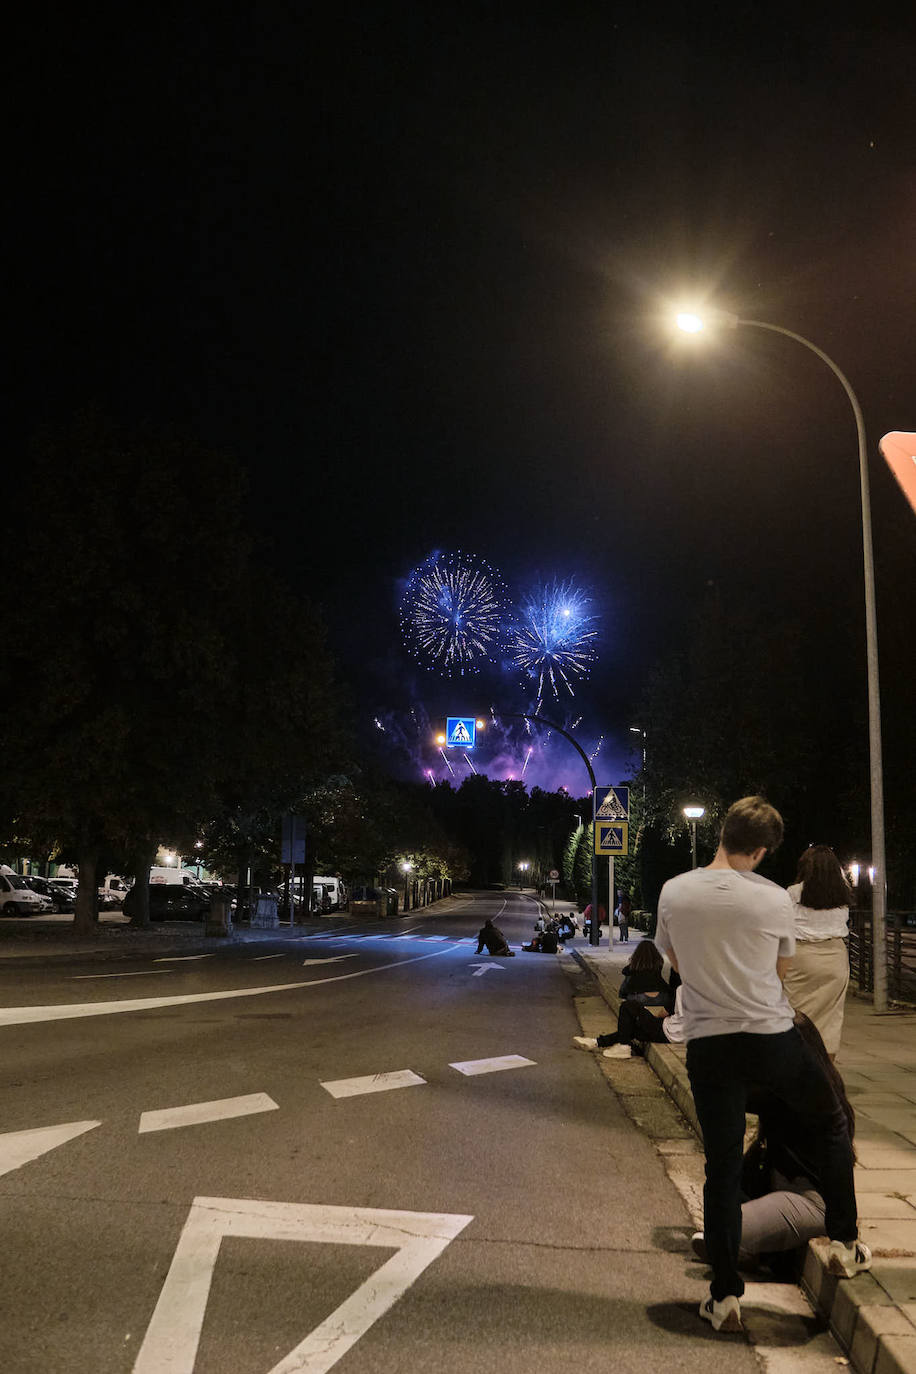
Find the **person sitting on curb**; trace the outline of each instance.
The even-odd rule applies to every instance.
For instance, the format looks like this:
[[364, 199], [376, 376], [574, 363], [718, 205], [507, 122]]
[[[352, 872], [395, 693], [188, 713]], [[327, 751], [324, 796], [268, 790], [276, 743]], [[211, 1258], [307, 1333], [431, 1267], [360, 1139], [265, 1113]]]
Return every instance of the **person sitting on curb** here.
[[478, 934], [478, 940], [477, 955], [481, 954], [485, 946], [491, 955], [505, 957], [515, 957], [502, 931], [494, 925], [491, 919], [487, 919]]
[[580, 1049], [591, 1050], [606, 1046], [603, 1051], [605, 1057], [617, 1059], [643, 1055], [647, 1043], [684, 1043], [683, 1017], [681, 1003], [682, 991], [679, 986], [675, 995], [674, 1013], [670, 1013], [662, 1003], [653, 1007], [633, 999], [624, 1000], [620, 1006], [617, 1032], [597, 1037], [575, 1036], [573, 1041]]
[[[747, 1109], [759, 1118], [757, 1134], [745, 1155], [742, 1176], [742, 1225], [738, 1262], [740, 1267], [753, 1270], [762, 1262], [780, 1277], [797, 1278], [808, 1240], [824, 1235], [826, 1211], [816, 1164], [811, 1157], [810, 1135], [796, 1112], [769, 1091], [751, 1092]], [[855, 1112], [847, 1097], [844, 1084], [814, 1023], [803, 1013], [795, 1013], [795, 1024], [802, 1038], [811, 1049], [832, 1086], [848, 1122], [851, 1142], [855, 1134]], [[697, 1232], [692, 1239], [693, 1252], [705, 1263], [708, 1259], [703, 1232]]]
[[[653, 1041], [655, 1035], [644, 1033], [652, 1020], [669, 1015], [675, 1002], [672, 989], [662, 976], [663, 960], [657, 947], [651, 939], [644, 937], [637, 946], [629, 962], [624, 968], [619, 993], [621, 1000], [617, 1032], [593, 1037], [574, 1037], [574, 1041], [580, 1048], [587, 1049], [610, 1047], [616, 1051], [606, 1057], [626, 1057], [634, 1040]], [[656, 1043], [667, 1038], [661, 1034]]]

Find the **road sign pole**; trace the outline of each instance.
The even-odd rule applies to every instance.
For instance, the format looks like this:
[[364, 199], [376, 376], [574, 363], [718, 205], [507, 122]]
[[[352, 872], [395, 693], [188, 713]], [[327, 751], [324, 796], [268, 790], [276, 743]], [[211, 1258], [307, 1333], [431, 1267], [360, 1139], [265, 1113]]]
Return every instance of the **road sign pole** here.
[[612, 951], [613, 945], [613, 915], [615, 907], [614, 876], [614, 869], [615, 863], [613, 855], [608, 857], [608, 878], [609, 900], [608, 906], [609, 920], [609, 947]]
[[589, 943], [593, 946], [598, 946], [600, 942], [600, 930], [598, 896], [598, 875], [595, 839], [597, 822], [596, 817], [597, 804], [596, 799], [596, 790], [594, 787], [592, 792], [593, 806], [593, 820], [591, 842], [591, 917]]

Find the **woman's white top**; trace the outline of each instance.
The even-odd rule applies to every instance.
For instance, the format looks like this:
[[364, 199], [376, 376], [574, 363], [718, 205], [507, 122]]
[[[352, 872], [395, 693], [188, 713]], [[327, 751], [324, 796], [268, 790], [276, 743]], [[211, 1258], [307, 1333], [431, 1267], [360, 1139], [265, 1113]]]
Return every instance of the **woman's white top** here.
[[816, 910], [799, 904], [803, 884], [794, 884], [788, 887], [788, 893], [795, 905], [795, 934], [797, 940], [808, 941], [820, 941], [836, 938], [845, 938], [848, 934], [848, 906], [821, 910]]

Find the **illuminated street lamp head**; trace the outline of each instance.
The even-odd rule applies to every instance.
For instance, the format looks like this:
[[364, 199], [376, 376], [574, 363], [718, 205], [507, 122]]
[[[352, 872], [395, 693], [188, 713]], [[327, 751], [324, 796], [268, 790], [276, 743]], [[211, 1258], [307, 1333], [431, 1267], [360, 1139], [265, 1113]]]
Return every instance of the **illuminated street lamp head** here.
[[436, 743], [443, 746], [446, 742], [446, 736], [440, 733], [436, 737]]
[[702, 331], [704, 327], [704, 320], [698, 315], [691, 312], [679, 312], [676, 317], [676, 324], [683, 331], [689, 333], [698, 333]]
[[705, 815], [705, 808], [701, 806], [684, 806], [683, 813], [688, 820], [699, 820]]
[[407, 861], [403, 861], [400, 866], [404, 873], [408, 873], [414, 866], [412, 862]]

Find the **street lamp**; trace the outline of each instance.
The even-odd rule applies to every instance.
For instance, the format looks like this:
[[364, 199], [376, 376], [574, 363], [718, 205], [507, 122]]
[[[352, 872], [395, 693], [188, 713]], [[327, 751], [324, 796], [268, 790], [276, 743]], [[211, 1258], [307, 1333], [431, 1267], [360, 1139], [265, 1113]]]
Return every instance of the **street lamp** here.
[[872, 896], [872, 928], [874, 971], [874, 1007], [876, 1011], [887, 1011], [887, 968], [885, 934], [886, 920], [886, 873], [879, 679], [874, 570], [867, 452], [864, 421], [858, 399], [848, 379], [833, 359], [810, 340], [787, 328], [756, 320], [744, 319], [732, 313], [716, 309], [704, 312], [683, 311], [676, 316], [677, 327], [691, 335], [703, 332], [707, 321], [733, 328], [741, 326], [759, 328], [788, 337], [810, 350], [826, 364], [838, 379], [850, 402], [856, 425], [858, 444], [865, 599], [869, 742], [872, 857], [876, 876]]
[[407, 861], [403, 861], [400, 866], [405, 876], [404, 881], [404, 907], [405, 913], [408, 909], [409, 875], [414, 866], [412, 862]]
[[529, 861], [520, 861], [517, 866], [520, 874], [519, 881], [519, 890], [522, 890], [524, 882], [524, 877], [530, 866]]
[[683, 807], [683, 813], [690, 823], [691, 827], [691, 853], [692, 859], [691, 866], [694, 870], [697, 866], [696, 829], [697, 821], [703, 817], [705, 813], [705, 808], [701, 806], [691, 805]]

